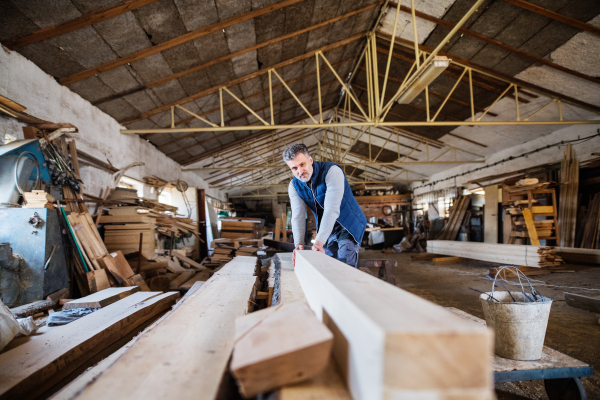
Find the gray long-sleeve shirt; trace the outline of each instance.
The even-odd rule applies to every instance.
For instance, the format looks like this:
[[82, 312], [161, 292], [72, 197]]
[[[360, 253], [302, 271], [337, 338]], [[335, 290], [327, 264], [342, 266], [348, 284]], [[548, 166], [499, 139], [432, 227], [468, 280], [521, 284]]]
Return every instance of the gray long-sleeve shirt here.
[[[319, 229], [317, 233], [316, 240], [326, 244], [329, 237], [339, 216], [341, 203], [344, 192], [345, 177], [341, 168], [337, 166], [332, 166], [327, 173], [325, 180], [327, 190], [324, 203], [322, 205], [324, 209], [322, 218], [319, 225]], [[304, 239], [306, 230], [305, 219], [307, 209], [306, 202], [299, 196], [291, 181], [288, 188], [292, 212], [292, 216], [291, 220], [295, 247], [299, 244], [305, 244]]]

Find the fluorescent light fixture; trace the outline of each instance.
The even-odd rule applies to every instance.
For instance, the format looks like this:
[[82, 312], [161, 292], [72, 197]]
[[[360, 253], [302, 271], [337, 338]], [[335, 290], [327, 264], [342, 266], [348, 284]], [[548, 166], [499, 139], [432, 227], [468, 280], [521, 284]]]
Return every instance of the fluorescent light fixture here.
[[412, 81], [406, 88], [397, 101], [400, 104], [408, 104], [422, 92], [426, 89], [424, 88], [429, 85], [449, 66], [451, 60], [444, 56], [436, 56], [428, 67], [423, 70], [418, 77], [412, 79]]

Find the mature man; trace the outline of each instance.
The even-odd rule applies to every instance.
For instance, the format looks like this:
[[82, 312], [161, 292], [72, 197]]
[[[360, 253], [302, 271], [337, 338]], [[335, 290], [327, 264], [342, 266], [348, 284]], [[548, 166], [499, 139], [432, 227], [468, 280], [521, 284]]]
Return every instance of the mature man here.
[[290, 183], [288, 189], [292, 211], [292, 228], [294, 239], [295, 249], [304, 250], [304, 240], [306, 227], [305, 222], [306, 206], [312, 211], [317, 223], [317, 235], [311, 250], [319, 251], [354, 267], [357, 266], [358, 252], [366, 227], [366, 218], [353, 195], [349, 184], [341, 167], [331, 162], [315, 162], [310, 155], [307, 148], [304, 144], [293, 144], [284, 150], [283, 159], [292, 170], [294, 177]]

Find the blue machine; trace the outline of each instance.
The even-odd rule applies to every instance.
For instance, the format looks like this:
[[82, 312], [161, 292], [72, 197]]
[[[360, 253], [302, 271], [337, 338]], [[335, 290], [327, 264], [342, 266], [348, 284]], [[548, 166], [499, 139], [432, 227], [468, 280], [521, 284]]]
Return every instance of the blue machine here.
[[[61, 217], [58, 210], [43, 208], [0, 208], [0, 299], [9, 308], [43, 299], [49, 294], [61, 289], [69, 287], [69, 279], [62, 234], [59, 221]], [[39, 177], [50, 183], [50, 177], [46, 168], [38, 139], [14, 142], [0, 147], [0, 192], [4, 198], [10, 198], [13, 204], [20, 194], [15, 183], [15, 172], [22, 190], [32, 190], [31, 186]], [[29, 163], [36, 168], [22, 168], [25, 162]]]

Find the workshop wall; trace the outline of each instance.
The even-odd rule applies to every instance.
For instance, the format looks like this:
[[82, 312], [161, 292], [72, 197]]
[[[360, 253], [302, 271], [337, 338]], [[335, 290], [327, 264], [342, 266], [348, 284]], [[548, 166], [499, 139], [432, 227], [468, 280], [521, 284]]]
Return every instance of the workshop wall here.
[[[161, 152], [148, 142], [136, 136], [124, 135], [120, 133], [121, 126], [111, 117], [67, 88], [61, 85], [52, 77], [44, 72], [34, 64], [16, 52], [12, 52], [3, 47], [0, 50], [0, 94], [27, 107], [26, 113], [45, 120], [58, 123], [70, 123], [78, 127], [79, 133], [75, 134], [77, 148], [103, 161], [109, 162], [118, 169], [135, 162], [144, 162], [145, 166], [135, 167], [127, 171], [126, 176], [140, 180], [145, 176], [154, 175], [169, 181], [179, 179], [186, 181], [190, 187], [194, 187], [207, 189], [207, 194], [225, 201], [224, 195], [217, 190], [208, 188], [208, 184], [194, 172], [183, 172], [181, 166]], [[112, 182], [111, 174], [93, 167], [81, 164], [81, 173], [86, 193], [99, 195], [100, 191]], [[14, 136], [23, 140], [22, 124], [14, 119], [0, 116], [0, 142], [4, 143], [6, 133]]]
[[[591, 136], [598, 133], [598, 125], [575, 125], [562, 128], [542, 137], [499, 151], [485, 157], [485, 164], [463, 164], [457, 167], [433, 174], [423, 183], [414, 183], [413, 188], [415, 196], [420, 194], [456, 186], [462, 186], [469, 181], [498, 174], [507, 173], [548, 163], [559, 162], [564, 156], [566, 142]], [[600, 149], [600, 135], [580, 143], [576, 142], [572, 143], [578, 160], [583, 161], [592, 158], [592, 154]], [[565, 141], [565, 145], [549, 147], [526, 157], [518, 157], [519, 155]], [[510, 157], [516, 157], [515, 159], [509, 160], [494, 166], [490, 165], [502, 160], [508, 159]], [[475, 172], [474, 169], [490, 166]], [[474, 188], [476, 185], [467, 185], [467, 188]]]

